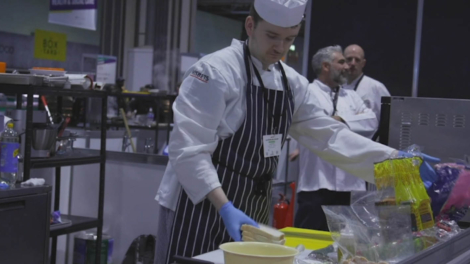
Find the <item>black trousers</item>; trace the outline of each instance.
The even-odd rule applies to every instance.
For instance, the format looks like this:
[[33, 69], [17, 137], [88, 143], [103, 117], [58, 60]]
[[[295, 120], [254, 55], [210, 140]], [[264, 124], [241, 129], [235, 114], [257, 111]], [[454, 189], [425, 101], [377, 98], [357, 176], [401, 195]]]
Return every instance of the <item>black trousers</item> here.
[[350, 200], [351, 192], [338, 192], [325, 189], [319, 189], [321, 190], [310, 192], [299, 192], [297, 195], [298, 206], [294, 226], [298, 228], [312, 229], [314, 230], [329, 231], [326, 218], [321, 206], [324, 205], [350, 205]]

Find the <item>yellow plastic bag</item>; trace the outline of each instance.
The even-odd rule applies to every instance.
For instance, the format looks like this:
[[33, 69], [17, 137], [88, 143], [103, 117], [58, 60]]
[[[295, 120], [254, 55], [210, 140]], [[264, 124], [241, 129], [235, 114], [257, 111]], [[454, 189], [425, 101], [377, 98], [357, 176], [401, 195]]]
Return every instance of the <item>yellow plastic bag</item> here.
[[391, 159], [375, 164], [375, 182], [378, 190], [381, 194], [380, 196], [382, 204], [410, 205], [412, 214], [412, 223], [413, 231], [418, 231], [433, 227], [434, 223], [430, 200], [420, 176], [419, 168], [423, 161], [420, 157], [414, 157], [412, 158], [407, 158]]

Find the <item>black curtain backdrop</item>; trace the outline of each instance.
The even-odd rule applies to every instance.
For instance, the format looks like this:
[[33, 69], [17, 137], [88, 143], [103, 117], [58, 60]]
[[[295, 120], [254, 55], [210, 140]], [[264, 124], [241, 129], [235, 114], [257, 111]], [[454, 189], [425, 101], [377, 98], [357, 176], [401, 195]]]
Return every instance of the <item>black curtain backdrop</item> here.
[[470, 47], [470, 3], [467, 1], [449, 1], [425, 0], [424, 5], [423, 30], [422, 38], [419, 81], [419, 97], [426, 97], [452, 98], [463, 99], [470, 99], [470, 80], [469, 76], [470, 68], [470, 57], [469, 53]]
[[[417, 0], [397, 0], [389, 1], [367, 0], [312, 0], [312, 15], [310, 31], [309, 62], [318, 49], [326, 46], [339, 44], [344, 48], [351, 44], [357, 44], [363, 47], [366, 54], [367, 64], [364, 71], [367, 75], [384, 83], [393, 96], [411, 96], [417, 11]], [[310, 64], [307, 78], [312, 81], [315, 77]]]

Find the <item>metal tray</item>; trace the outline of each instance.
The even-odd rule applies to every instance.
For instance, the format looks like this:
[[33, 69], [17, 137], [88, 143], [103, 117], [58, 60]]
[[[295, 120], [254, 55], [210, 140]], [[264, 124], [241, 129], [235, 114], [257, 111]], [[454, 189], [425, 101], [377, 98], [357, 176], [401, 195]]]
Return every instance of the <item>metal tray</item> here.
[[68, 80], [68, 77], [64, 76], [57, 77], [37, 75], [25, 74], [8, 74], [0, 74], [0, 84], [26, 85], [39, 86], [60, 87], [64, 87]]
[[44, 79], [44, 77], [40, 76], [33, 75], [27, 74], [13, 74], [1, 73], [0, 76], [0, 83], [3, 84], [27, 85], [34, 85], [39, 86], [43, 85]]

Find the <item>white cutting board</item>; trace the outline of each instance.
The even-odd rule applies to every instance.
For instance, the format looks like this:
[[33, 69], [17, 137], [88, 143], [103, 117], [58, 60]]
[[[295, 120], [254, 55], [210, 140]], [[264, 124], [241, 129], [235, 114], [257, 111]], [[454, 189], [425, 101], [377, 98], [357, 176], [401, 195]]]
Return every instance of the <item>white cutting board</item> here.
[[[223, 251], [219, 249], [220, 250], [213, 251], [193, 258], [195, 259], [209, 261], [214, 263], [215, 264], [224, 264], [224, 260]], [[310, 250], [305, 250], [298, 255], [301, 257], [306, 257], [312, 251]]]
[[224, 264], [224, 260], [223, 251], [219, 249], [219, 250], [214, 251], [198, 256], [193, 258], [196, 259], [203, 260], [212, 262], [215, 264]]

